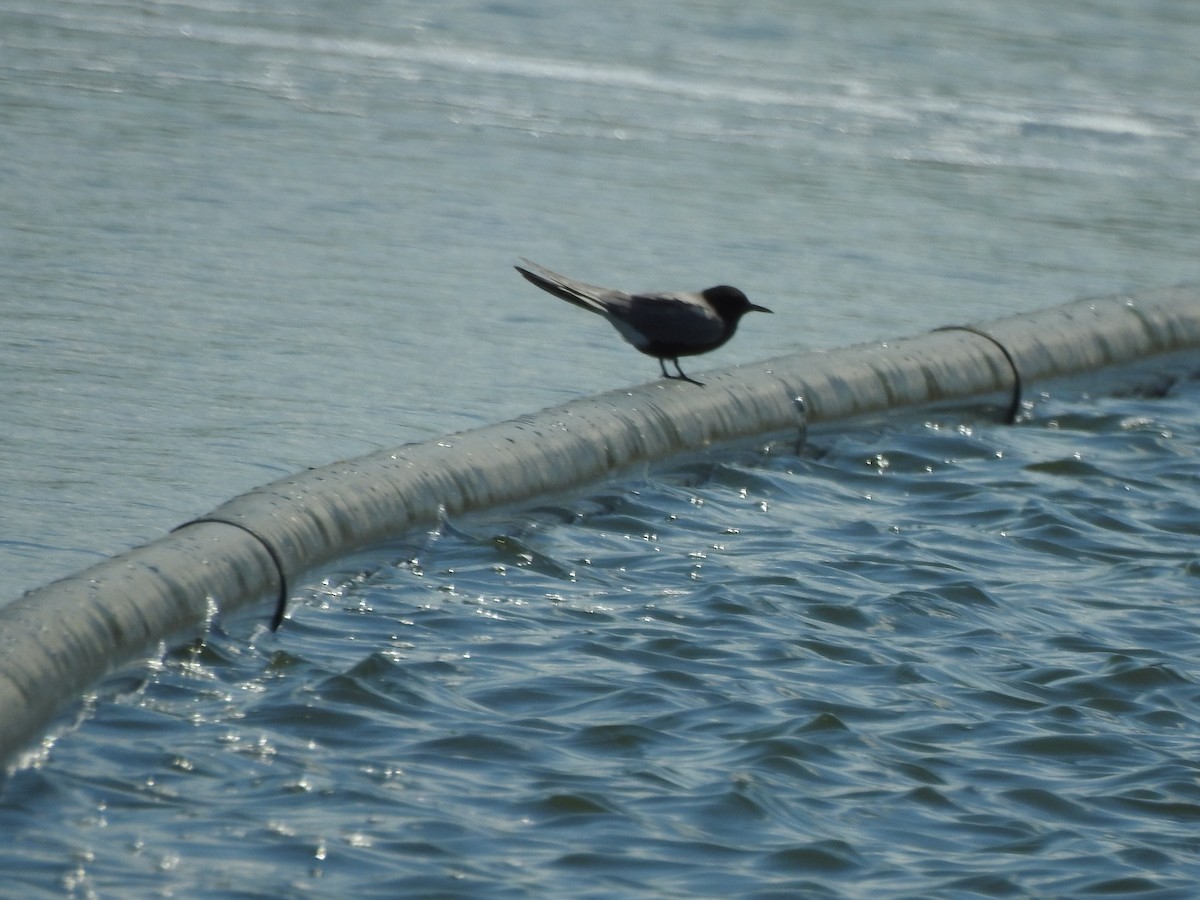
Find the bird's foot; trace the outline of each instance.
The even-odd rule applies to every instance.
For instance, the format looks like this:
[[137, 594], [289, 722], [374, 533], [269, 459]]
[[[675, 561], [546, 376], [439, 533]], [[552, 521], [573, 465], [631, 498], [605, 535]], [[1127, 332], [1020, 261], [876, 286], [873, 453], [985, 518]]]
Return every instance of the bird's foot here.
[[703, 387], [704, 383], [698, 381], [690, 377], [683, 373], [677, 359], [671, 359], [674, 365], [678, 374], [672, 374], [668, 372], [665, 363], [665, 359], [660, 358], [660, 369], [663, 377], [673, 380], [682, 380]]
[[699, 381], [688, 376], [680, 371], [678, 375], [674, 374], [664, 373], [667, 379], [676, 380], [682, 380], [701, 387], [705, 386], [705, 383]]

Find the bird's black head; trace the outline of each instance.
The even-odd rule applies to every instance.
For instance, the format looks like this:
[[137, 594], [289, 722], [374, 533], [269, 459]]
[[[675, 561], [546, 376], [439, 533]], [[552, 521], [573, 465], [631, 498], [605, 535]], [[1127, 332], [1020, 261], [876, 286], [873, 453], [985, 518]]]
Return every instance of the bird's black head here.
[[724, 320], [735, 323], [746, 313], [752, 311], [771, 313], [770, 309], [751, 303], [742, 291], [734, 287], [726, 285], [720, 285], [703, 290], [702, 295]]

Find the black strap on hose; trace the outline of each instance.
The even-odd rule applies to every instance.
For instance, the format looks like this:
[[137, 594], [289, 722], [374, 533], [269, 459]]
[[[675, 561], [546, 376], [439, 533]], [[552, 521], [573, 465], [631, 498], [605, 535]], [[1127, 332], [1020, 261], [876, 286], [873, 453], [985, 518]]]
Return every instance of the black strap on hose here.
[[1013, 356], [1005, 345], [995, 337], [982, 329], [968, 325], [952, 325], [938, 328], [934, 331], [965, 331], [986, 339], [999, 349], [1007, 361], [1013, 374], [1013, 381], [1012, 398], [1004, 419], [1004, 423], [1010, 425], [1014, 424], [1021, 407], [1022, 397], [1022, 381], [1019, 369]]
[[286, 611], [289, 594], [283, 565], [280, 557], [273, 546], [262, 536], [246, 525], [239, 522], [221, 518], [207, 517], [191, 520], [171, 530], [177, 532], [191, 525], [206, 523], [213, 523], [227, 525], [240, 529], [255, 538], [266, 551], [276, 568], [279, 580], [279, 591], [276, 602], [276, 606], [270, 624], [270, 629], [275, 632], [282, 623]]

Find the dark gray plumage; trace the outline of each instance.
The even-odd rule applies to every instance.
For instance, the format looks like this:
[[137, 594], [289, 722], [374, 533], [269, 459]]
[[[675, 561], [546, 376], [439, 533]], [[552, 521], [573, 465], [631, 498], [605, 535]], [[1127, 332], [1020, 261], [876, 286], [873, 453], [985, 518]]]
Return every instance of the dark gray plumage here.
[[[683, 373], [678, 361], [678, 357], [702, 354], [721, 346], [732, 337], [742, 316], [751, 311], [771, 313], [770, 309], [750, 303], [743, 292], [731, 286], [719, 285], [696, 293], [680, 292], [632, 294], [591, 285], [568, 278], [522, 258], [527, 267], [515, 267], [527, 280], [554, 295], [606, 318], [635, 349], [659, 359], [662, 376], [702, 384]], [[666, 369], [665, 360], [672, 360], [678, 374], [673, 376]]]

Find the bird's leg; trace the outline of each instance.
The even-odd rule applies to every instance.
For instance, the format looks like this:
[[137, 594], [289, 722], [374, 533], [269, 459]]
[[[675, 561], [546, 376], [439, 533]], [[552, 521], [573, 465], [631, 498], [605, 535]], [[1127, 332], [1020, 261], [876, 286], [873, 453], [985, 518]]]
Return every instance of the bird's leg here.
[[665, 365], [661, 359], [659, 364], [663, 364], [663, 373], [668, 378], [679, 380], [683, 380], [698, 386], [704, 386], [704, 383], [698, 381], [686, 375], [682, 370], [678, 362], [678, 358], [673, 358], [672, 360], [679, 375], [671, 375], [666, 373]]

